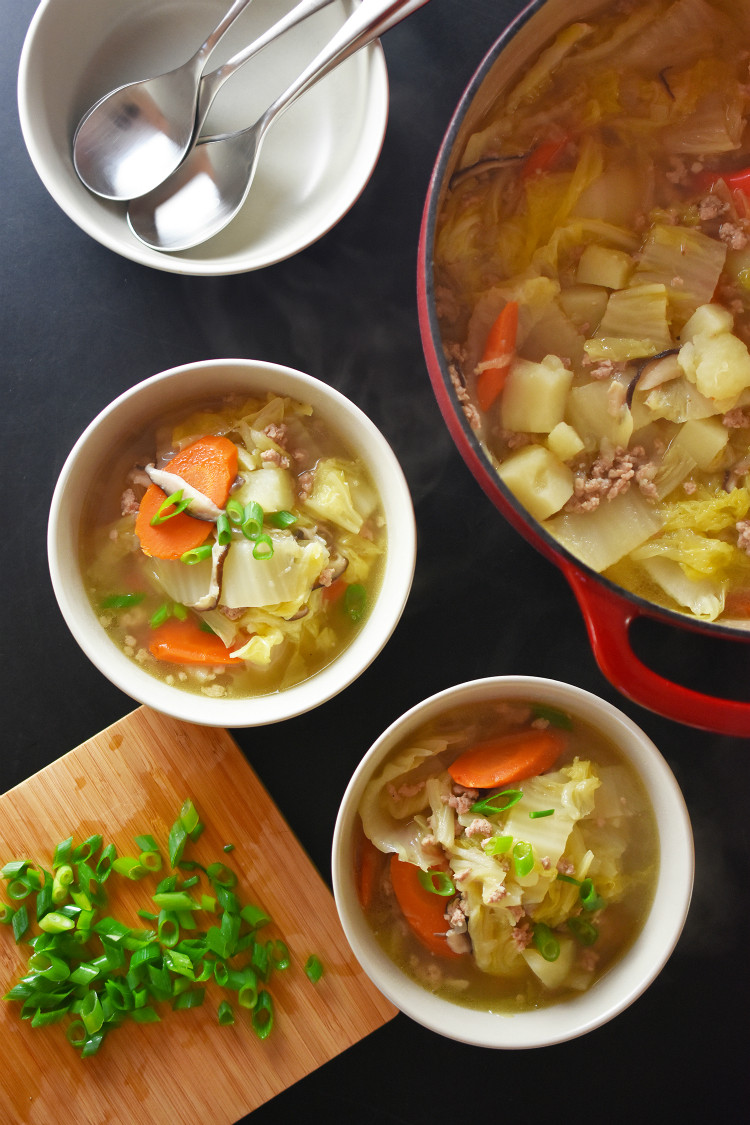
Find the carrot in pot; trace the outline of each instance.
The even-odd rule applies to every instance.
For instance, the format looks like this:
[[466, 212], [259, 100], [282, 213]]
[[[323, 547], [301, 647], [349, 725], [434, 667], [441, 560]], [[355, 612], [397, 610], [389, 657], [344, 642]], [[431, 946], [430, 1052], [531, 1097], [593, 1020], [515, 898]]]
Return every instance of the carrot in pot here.
[[481, 360], [477, 383], [477, 396], [480, 408], [485, 412], [492, 406], [502, 390], [515, 353], [518, 323], [518, 301], [508, 301], [491, 328], [487, 338]]
[[179, 664], [205, 664], [209, 665], [234, 664], [239, 666], [243, 663], [233, 657], [218, 635], [203, 631], [199, 625], [192, 617], [182, 620], [171, 618], [153, 630], [149, 651], [157, 660]]
[[[228, 499], [231, 486], [237, 474], [237, 447], [224, 436], [209, 435], [199, 439], [179, 452], [164, 466], [166, 470], [179, 476], [188, 484], [205, 495], [219, 507], [223, 507]], [[167, 498], [166, 493], [155, 484], [151, 484], [141, 501], [136, 521], [135, 530], [145, 555], [166, 559], [178, 559], [187, 551], [201, 545], [210, 535], [212, 523], [189, 516], [188, 511], [181, 512], [153, 527], [151, 521]]]
[[522, 174], [524, 180], [528, 179], [549, 171], [553, 168], [564, 151], [570, 139], [567, 135], [554, 139], [550, 139], [542, 142], [534, 148], [524, 163]]
[[552, 766], [565, 748], [567, 740], [565, 734], [556, 728], [548, 727], [514, 732], [480, 743], [463, 753], [448, 767], [448, 771], [455, 782], [467, 788], [490, 789], [515, 783], [544, 772]]
[[395, 896], [405, 918], [420, 943], [433, 953], [441, 957], [456, 958], [462, 956], [451, 949], [444, 935], [447, 931], [448, 925], [444, 915], [447, 904], [446, 897], [432, 893], [424, 888], [419, 880], [419, 869], [416, 865], [402, 861], [395, 852], [390, 859], [390, 876]]

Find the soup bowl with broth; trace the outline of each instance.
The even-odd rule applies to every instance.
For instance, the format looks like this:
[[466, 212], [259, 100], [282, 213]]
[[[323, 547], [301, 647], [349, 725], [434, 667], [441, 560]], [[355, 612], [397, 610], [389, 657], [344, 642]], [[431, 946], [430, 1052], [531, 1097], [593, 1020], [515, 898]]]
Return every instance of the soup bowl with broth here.
[[684, 925], [692, 892], [694, 860], [691, 826], [681, 792], [667, 763], [647, 736], [620, 711], [586, 691], [561, 682], [532, 677], [508, 676], [471, 681], [436, 694], [397, 719], [364, 756], [342, 799], [333, 841], [333, 887], [344, 931], [362, 967], [381, 991], [408, 1016], [439, 1034], [475, 1045], [514, 1050], [549, 1045], [587, 1034], [624, 1010], [654, 981], [674, 949]]
[[75, 445], [62, 470], [52, 500], [48, 536], [48, 556], [53, 587], [64, 618], [83, 651], [114, 684], [140, 702], [186, 721], [230, 727], [265, 725], [309, 710], [346, 688], [380, 652], [398, 622], [410, 590], [415, 561], [415, 526], [410, 494], [398, 461], [383, 435], [359, 408], [330, 386], [301, 372], [269, 363], [239, 359], [189, 364], [162, 372], [128, 390], [95, 418]]

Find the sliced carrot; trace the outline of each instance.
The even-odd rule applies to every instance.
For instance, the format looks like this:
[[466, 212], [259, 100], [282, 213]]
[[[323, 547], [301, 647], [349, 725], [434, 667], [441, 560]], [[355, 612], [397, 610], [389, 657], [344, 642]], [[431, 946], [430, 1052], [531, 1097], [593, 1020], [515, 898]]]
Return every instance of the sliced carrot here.
[[462, 956], [451, 949], [445, 937], [448, 927], [444, 914], [448, 900], [443, 896], [432, 893], [423, 887], [418, 876], [419, 868], [412, 863], [401, 861], [394, 852], [390, 864], [390, 877], [396, 899], [406, 920], [421, 944], [436, 955], [448, 958], [455, 958]]
[[704, 170], [696, 175], [696, 183], [703, 190], [710, 190], [722, 179], [731, 192], [739, 191], [745, 194], [750, 194], [750, 167], [731, 170]]
[[322, 599], [326, 605], [330, 605], [338, 601], [345, 592], [347, 584], [342, 578], [338, 578], [328, 586], [321, 587]]
[[544, 772], [553, 765], [566, 746], [567, 740], [565, 734], [557, 728], [548, 727], [514, 732], [480, 743], [463, 753], [448, 767], [448, 771], [455, 782], [468, 788], [488, 789], [515, 783]]
[[241, 662], [234, 658], [219, 636], [202, 630], [197, 622], [191, 618], [183, 620], [171, 618], [153, 630], [149, 651], [157, 660], [179, 664], [228, 664], [233, 663], [240, 666]]
[[[199, 439], [179, 452], [165, 465], [165, 469], [176, 474], [219, 506], [223, 507], [228, 498], [231, 486], [237, 474], [237, 449], [233, 442], [223, 436], [209, 435]], [[151, 484], [141, 501], [136, 521], [135, 530], [145, 555], [166, 559], [178, 559], [185, 552], [199, 546], [208, 538], [212, 525], [182, 512], [155, 526], [150, 522], [168, 496], [158, 485]]]
[[515, 353], [517, 335], [519, 306], [517, 301], [508, 301], [502, 310], [491, 328], [486, 341], [480, 364], [491, 363], [492, 366], [481, 368], [477, 379], [477, 395], [480, 408], [486, 412], [493, 404], [502, 390]]
[[358, 852], [356, 873], [358, 896], [361, 904], [364, 909], [371, 907], [374, 900], [377, 883], [384, 860], [384, 855], [363, 832]]
[[566, 134], [557, 138], [544, 141], [534, 148], [524, 163], [522, 177], [524, 181], [549, 171], [553, 168], [564, 151], [570, 139]]

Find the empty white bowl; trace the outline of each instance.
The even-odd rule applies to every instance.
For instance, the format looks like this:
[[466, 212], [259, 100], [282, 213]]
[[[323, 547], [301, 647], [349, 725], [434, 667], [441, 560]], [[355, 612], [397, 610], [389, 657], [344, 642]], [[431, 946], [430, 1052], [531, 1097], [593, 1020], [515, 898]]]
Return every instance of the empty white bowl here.
[[[506, 1049], [534, 1048], [562, 1042], [590, 1032], [623, 1011], [653, 982], [674, 949], [684, 925], [692, 893], [694, 862], [692, 830], [682, 794], [665, 760], [644, 732], [615, 707], [580, 688], [556, 681], [526, 676], [506, 676], [472, 681], [448, 689], [420, 703], [394, 722], [377, 740], [359, 764], [343, 797], [335, 828], [332, 856], [333, 889], [342, 925], [352, 949], [365, 972], [386, 997], [412, 1019], [439, 1034], [473, 1045]], [[361, 907], [357, 893], [354, 857], [358, 826], [358, 809], [365, 787], [398, 743], [431, 719], [459, 704], [475, 704], [506, 699], [535, 701], [556, 707], [593, 725], [618, 747], [638, 772], [650, 798], [658, 826], [661, 861], [652, 905], [633, 944], [585, 993], [533, 1010], [506, 1016], [461, 1006], [430, 992], [404, 973], [388, 956], [377, 941]]]
[[[409, 489], [397, 459], [381, 432], [357, 406], [326, 384], [296, 370], [265, 362], [242, 359], [224, 359], [189, 364], [162, 372], [126, 391], [93, 420], [71, 451], [60, 474], [51, 503], [48, 533], [48, 558], [53, 588], [63, 617], [85, 654], [118, 688], [140, 702], [179, 719], [208, 726], [245, 727], [270, 724], [308, 711], [341, 692], [367, 668], [389, 639], [400, 618], [411, 587], [416, 557], [416, 528]], [[387, 550], [378, 592], [361, 627], [349, 644], [328, 666], [295, 686], [269, 694], [242, 698], [212, 698], [157, 679], [124, 654], [106, 632], [88, 598], [80, 566], [80, 525], [88, 494], [101, 475], [110, 471], [114, 454], [133, 435], [147, 430], [153, 422], [171, 410], [184, 414], [191, 404], [209, 403], [227, 394], [264, 397], [268, 390], [310, 404], [317, 415], [364, 463], [379, 494], [386, 522]]]
[[[80, 118], [100, 97], [124, 83], [166, 72], [191, 57], [228, 8], [228, 0], [186, 0], [178, 5], [172, 0], [42, 0], [31, 22], [22, 51], [18, 79], [18, 106], [23, 135], [32, 161], [44, 185], [65, 213], [83, 230], [106, 247], [133, 261], [180, 274], [219, 275], [255, 270], [295, 254], [325, 234], [355, 202], [368, 181], [380, 153], [388, 115], [388, 83], [383, 51], [378, 43], [359, 51], [305, 94], [275, 123], [265, 140], [254, 184], [239, 214], [226, 229], [199, 247], [177, 253], [161, 253], [142, 244], [126, 225], [126, 204], [109, 202], [91, 193], [78, 179], [72, 163], [72, 139]], [[270, 45], [227, 81], [212, 107], [203, 134], [229, 132], [252, 124], [327, 42], [351, 11], [352, 0], [337, 0]], [[263, 32], [292, 6], [295, 0], [254, 0], [217, 46], [207, 65], [212, 70]]]

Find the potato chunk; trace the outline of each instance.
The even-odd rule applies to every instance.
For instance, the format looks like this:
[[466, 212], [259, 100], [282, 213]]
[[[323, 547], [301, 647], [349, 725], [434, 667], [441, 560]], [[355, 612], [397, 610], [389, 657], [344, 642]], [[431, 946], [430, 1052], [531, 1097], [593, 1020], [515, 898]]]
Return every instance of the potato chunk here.
[[513, 365], [508, 375], [503, 392], [501, 407], [502, 424], [504, 428], [515, 431], [535, 433], [548, 433], [563, 420], [566, 396], [571, 385], [573, 376], [557, 356], [548, 355], [539, 363], [519, 359]]
[[572, 495], [574, 490], [573, 472], [549, 450], [539, 445], [529, 445], [516, 452], [497, 469], [501, 479], [523, 506], [527, 509], [531, 516], [541, 521], [558, 512]]

